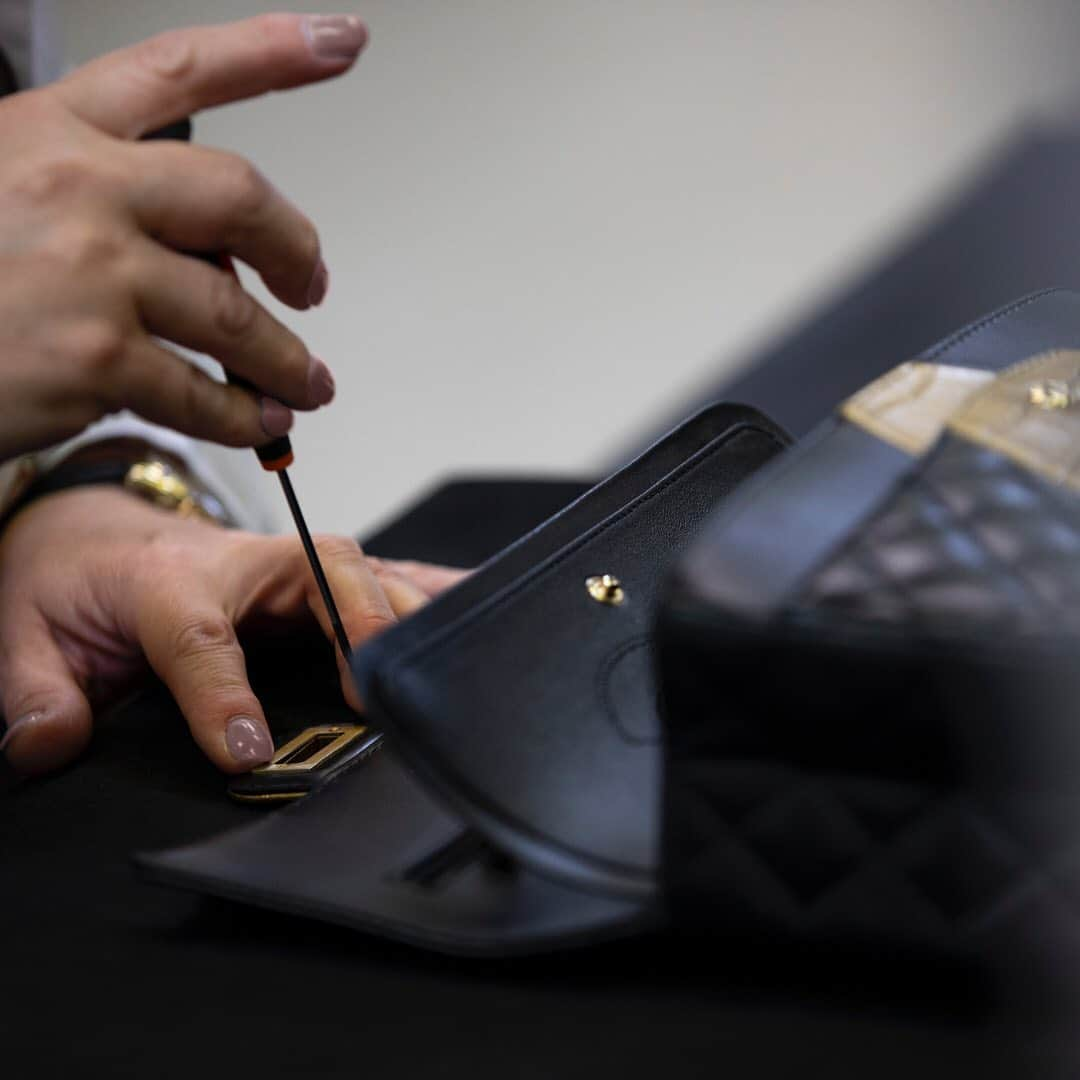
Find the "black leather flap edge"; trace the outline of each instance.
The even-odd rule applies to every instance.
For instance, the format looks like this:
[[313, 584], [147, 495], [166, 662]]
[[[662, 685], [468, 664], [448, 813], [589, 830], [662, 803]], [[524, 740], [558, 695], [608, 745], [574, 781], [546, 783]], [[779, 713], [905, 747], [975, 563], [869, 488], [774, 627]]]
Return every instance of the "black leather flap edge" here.
[[[470, 579], [359, 651], [353, 658], [353, 675], [375, 721], [383, 725], [409, 764], [467, 820], [494, 842], [539, 871], [578, 882], [582, 870], [567, 865], [565, 853], [552, 849], [543, 839], [482, 805], [483, 793], [462, 786], [455, 777], [445, 776], [403, 715], [398, 718], [390, 689], [402, 669], [508, 596], [510, 592], [537, 578], [567, 550], [583, 543], [660, 488], [665, 481], [692, 467], [698, 456], [744, 432], [754, 432], [782, 448], [789, 442], [785, 433], [755, 410], [743, 406], [723, 404], [705, 410], [659, 442], [650, 450], [479, 569]], [[602, 873], [607, 885], [627, 895], [648, 896], [655, 888], [653, 880], [637, 881], [617, 870]]]
[[451, 632], [456, 619], [472, 615], [476, 606], [491, 599], [550, 558], [638, 498], [688, 460], [703, 444], [742, 428], [754, 428], [772, 435], [781, 446], [790, 444], [790, 436], [761, 413], [749, 406], [721, 403], [705, 409], [668, 434], [632, 462], [579, 497], [573, 503], [482, 565], [470, 578], [438, 598], [404, 622], [355, 652], [352, 661], [352, 673], [365, 699], [371, 683], [386, 663], [411, 651], [428, 646], [435, 637]]

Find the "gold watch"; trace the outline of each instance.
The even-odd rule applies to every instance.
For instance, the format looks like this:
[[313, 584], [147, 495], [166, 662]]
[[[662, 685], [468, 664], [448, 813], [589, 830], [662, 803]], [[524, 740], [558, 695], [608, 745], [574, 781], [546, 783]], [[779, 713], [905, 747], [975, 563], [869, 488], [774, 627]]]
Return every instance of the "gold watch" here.
[[180, 517], [200, 519], [227, 526], [232, 523], [224, 506], [216, 496], [186, 473], [157, 457], [132, 463], [123, 478], [122, 487], [159, 507], [177, 513]]

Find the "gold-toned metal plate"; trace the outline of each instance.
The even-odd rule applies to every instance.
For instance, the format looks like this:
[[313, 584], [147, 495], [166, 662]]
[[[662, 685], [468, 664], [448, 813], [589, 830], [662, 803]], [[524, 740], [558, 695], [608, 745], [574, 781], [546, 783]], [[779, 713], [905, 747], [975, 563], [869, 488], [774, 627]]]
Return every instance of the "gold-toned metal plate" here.
[[259, 804], [269, 804], [291, 802], [306, 796], [309, 792], [305, 790], [299, 790], [286, 792], [249, 794], [230, 789], [229, 796], [237, 802]]
[[1040, 354], [1006, 370], [955, 413], [948, 426], [951, 431], [970, 442], [992, 449], [1052, 481], [1080, 491], [1080, 351], [1061, 349]]
[[300, 773], [312, 771], [344, 749], [367, 732], [366, 725], [335, 724], [331, 725], [316, 725], [308, 728], [276, 750], [271, 762], [252, 770], [253, 774], [280, 773]]
[[869, 384], [842, 404], [841, 413], [844, 418], [882, 440], [914, 456], [922, 455], [936, 442], [953, 414], [995, 378], [992, 372], [912, 361], [898, 366]]

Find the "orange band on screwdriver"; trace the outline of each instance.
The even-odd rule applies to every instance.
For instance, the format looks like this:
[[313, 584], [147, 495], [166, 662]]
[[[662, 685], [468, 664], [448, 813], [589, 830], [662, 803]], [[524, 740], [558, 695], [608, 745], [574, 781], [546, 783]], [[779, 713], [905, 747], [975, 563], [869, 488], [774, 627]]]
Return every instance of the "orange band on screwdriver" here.
[[259, 459], [263, 469], [269, 471], [279, 471], [291, 465], [294, 460], [294, 455], [291, 451], [281, 456], [268, 460]]

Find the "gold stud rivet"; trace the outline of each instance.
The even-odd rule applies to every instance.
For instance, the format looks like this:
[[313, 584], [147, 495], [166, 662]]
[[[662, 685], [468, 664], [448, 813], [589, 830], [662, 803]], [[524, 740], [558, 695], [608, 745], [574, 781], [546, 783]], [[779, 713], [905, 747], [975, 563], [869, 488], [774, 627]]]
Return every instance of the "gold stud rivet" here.
[[617, 605], [622, 604], [625, 598], [625, 594], [619, 579], [609, 574], [587, 577], [585, 584], [589, 595], [598, 602], [610, 605]]
[[1030, 403], [1039, 408], [1047, 411], [1068, 408], [1073, 402], [1070, 384], [1060, 380], [1046, 380], [1032, 384], [1029, 388], [1028, 398]]

